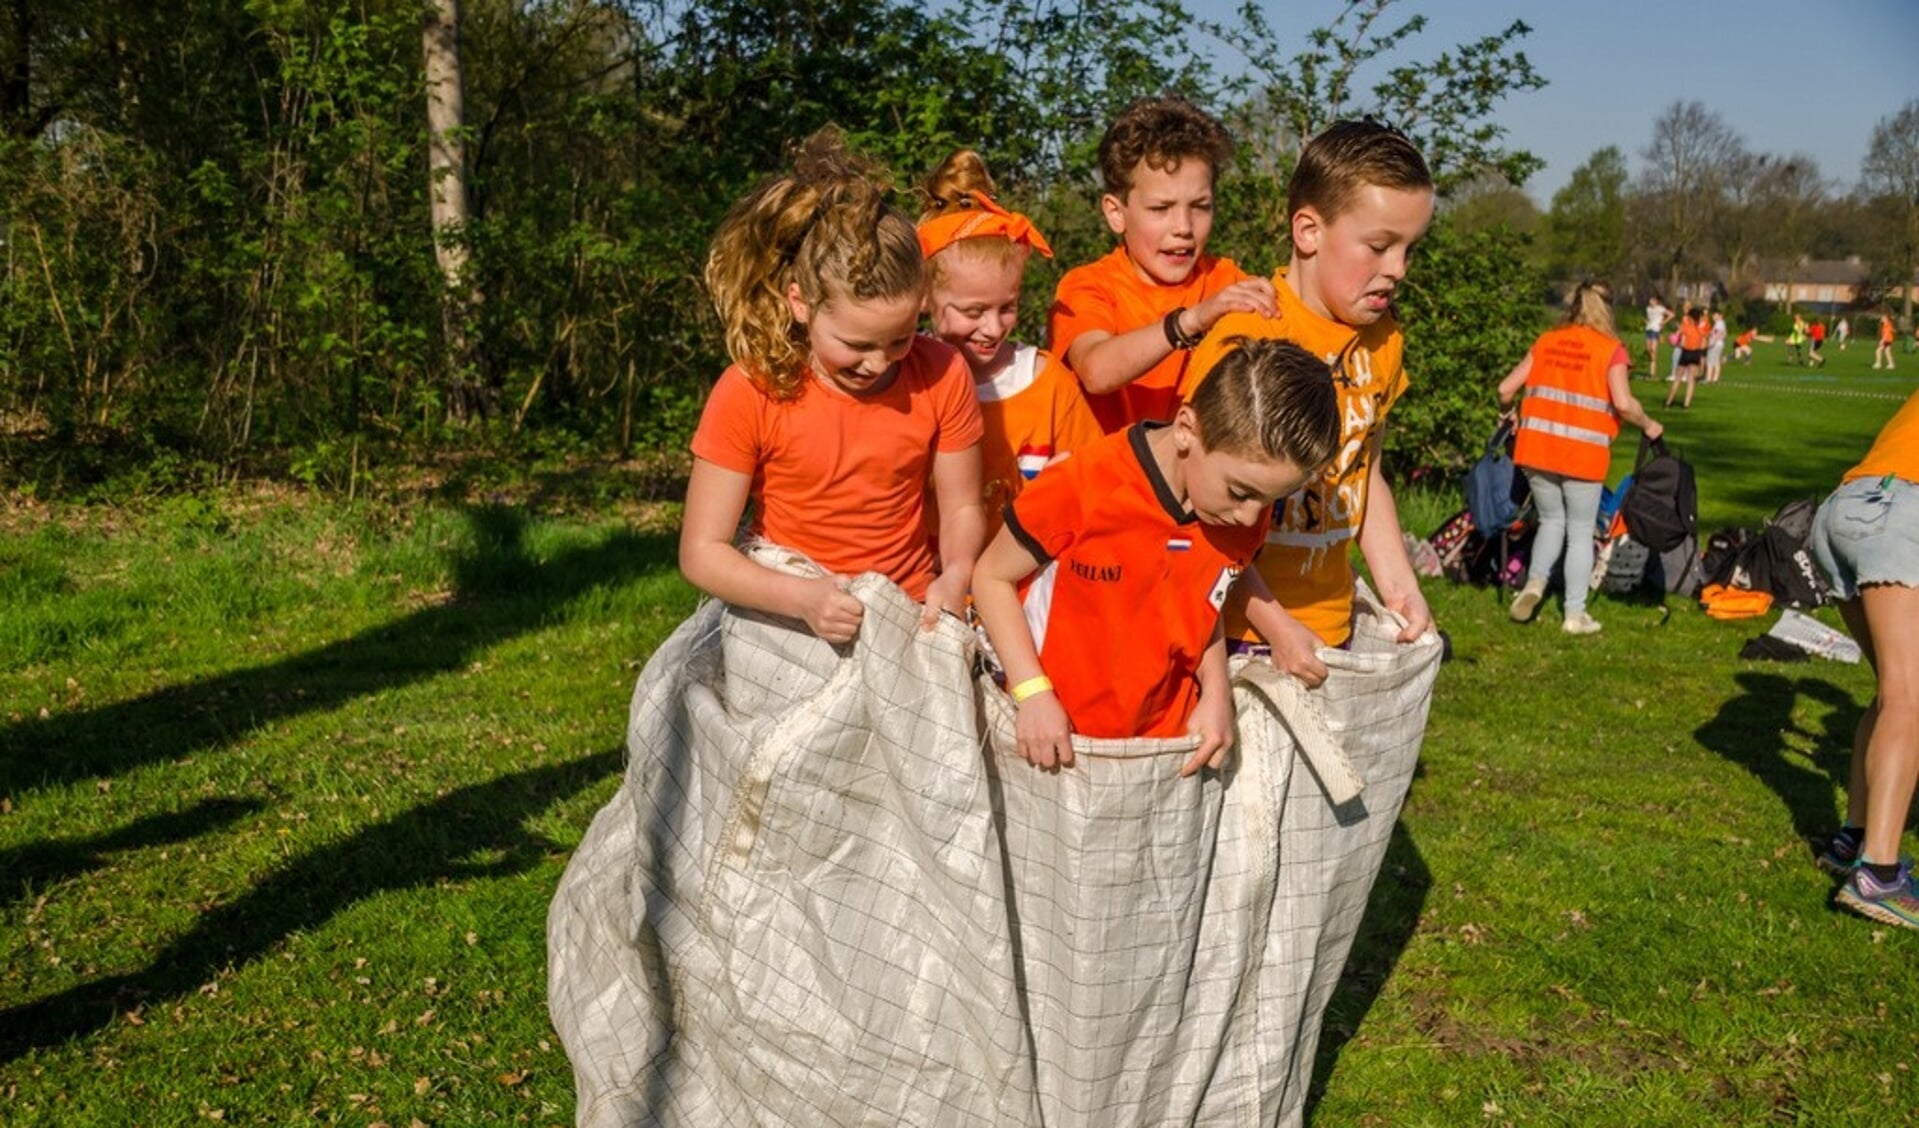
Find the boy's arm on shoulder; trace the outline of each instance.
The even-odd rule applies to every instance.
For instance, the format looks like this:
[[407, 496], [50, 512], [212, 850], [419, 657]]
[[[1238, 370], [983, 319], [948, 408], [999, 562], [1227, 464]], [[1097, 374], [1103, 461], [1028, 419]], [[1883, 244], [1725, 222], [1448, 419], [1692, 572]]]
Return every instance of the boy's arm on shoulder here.
[[1119, 391], [1151, 370], [1174, 351], [1162, 323], [1157, 321], [1148, 325], [1117, 332], [1089, 330], [1078, 335], [1067, 350], [1066, 361], [1088, 393], [1103, 394]]

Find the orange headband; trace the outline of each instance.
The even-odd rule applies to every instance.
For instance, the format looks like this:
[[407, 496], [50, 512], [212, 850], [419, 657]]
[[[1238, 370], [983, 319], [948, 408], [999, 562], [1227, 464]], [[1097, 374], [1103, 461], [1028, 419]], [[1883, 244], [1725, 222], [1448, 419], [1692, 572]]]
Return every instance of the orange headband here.
[[969, 193], [975, 205], [938, 215], [919, 224], [917, 230], [922, 253], [928, 258], [964, 239], [998, 236], [1037, 251], [1048, 258], [1052, 257], [1051, 247], [1026, 216], [1003, 209], [982, 192]]

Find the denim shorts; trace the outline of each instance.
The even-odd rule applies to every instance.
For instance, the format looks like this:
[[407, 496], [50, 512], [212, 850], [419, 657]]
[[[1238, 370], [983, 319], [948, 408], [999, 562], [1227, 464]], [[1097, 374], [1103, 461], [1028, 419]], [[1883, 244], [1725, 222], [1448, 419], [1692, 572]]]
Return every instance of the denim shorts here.
[[1841, 600], [1856, 599], [1860, 585], [1886, 583], [1919, 588], [1919, 484], [1891, 476], [1856, 479], [1841, 486], [1819, 506], [1809, 539], [1809, 547]]

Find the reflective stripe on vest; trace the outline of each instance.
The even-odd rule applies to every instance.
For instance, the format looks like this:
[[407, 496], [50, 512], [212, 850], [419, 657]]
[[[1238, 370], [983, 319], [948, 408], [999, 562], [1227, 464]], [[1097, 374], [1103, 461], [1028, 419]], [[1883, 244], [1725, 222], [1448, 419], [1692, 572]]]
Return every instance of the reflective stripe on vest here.
[[1561, 388], [1546, 386], [1538, 386], [1527, 390], [1529, 395], [1593, 411], [1604, 412], [1611, 411], [1610, 399], [1585, 395]]
[[1613, 437], [1607, 433], [1554, 421], [1536, 418], [1522, 420], [1521, 429], [1536, 431], [1579, 442], [1595, 444], [1609, 450]]

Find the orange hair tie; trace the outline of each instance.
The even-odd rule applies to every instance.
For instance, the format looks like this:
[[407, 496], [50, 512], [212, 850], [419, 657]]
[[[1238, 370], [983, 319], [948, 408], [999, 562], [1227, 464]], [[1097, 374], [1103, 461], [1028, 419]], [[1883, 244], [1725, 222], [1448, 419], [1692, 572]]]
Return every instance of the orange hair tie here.
[[964, 239], [999, 236], [1028, 247], [1051, 259], [1053, 251], [1037, 229], [1025, 215], [1005, 210], [983, 193], [975, 191], [970, 194], [974, 207], [962, 208], [936, 216], [919, 224], [917, 230], [922, 253], [928, 258]]

